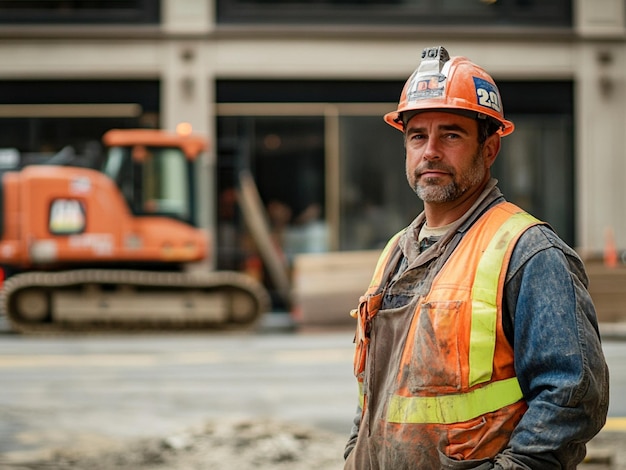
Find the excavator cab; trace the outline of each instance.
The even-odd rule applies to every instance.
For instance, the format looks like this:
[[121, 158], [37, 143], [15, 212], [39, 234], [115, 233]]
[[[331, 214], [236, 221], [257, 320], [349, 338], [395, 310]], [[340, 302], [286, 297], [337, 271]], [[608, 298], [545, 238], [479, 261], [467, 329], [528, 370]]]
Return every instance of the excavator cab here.
[[[195, 215], [195, 197], [194, 161], [204, 148], [200, 143], [185, 154], [186, 147], [177, 142], [168, 142], [159, 130], [154, 132], [150, 138], [150, 130], [135, 130], [131, 131], [109, 131], [104, 138], [107, 148], [102, 170], [118, 187], [134, 216], [164, 216], [173, 218], [194, 226], [198, 226]], [[138, 133], [138, 137], [144, 136], [138, 143], [126, 141], [128, 132]]]

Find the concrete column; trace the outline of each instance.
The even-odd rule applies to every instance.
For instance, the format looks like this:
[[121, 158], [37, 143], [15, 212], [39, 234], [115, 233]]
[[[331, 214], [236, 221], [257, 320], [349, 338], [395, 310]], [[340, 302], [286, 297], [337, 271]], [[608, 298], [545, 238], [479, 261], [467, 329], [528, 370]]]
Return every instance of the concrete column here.
[[[213, 29], [214, 23], [213, 12], [215, 2], [204, 0], [162, 0], [162, 25], [164, 32], [171, 35], [170, 41], [163, 42], [161, 52], [161, 127], [174, 131], [180, 122], [187, 122], [191, 124], [194, 132], [206, 136], [209, 140], [210, 148], [196, 165], [196, 193], [197, 215], [201, 227], [206, 230], [211, 246], [211, 253], [214, 253], [215, 215], [215, 201], [217, 197], [215, 181], [215, 119], [214, 62], [211, 58], [214, 48], [207, 37], [208, 32]], [[196, 268], [209, 269], [214, 266], [214, 259], [209, 259]]]
[[214, 18], [214, 0], [161, 0], [162, 19], [161, 23], [163, 28], [167, 33], [184, 34], [192, 34], [205, 33], [213, 28]]
[[209, 60], [208, 53], [211, 49], [206, 36], [212, 26], [213, 16], [209, 12], [213, 10], [213, 2], [204, 0], [162, 0], [162, 25], [164, 32], [171, 35], [170, 40], [163, 42], [161, 51], [162, 83], [161, 97], [162, 101], [161, 126], [174, 131], [177, 124], [183, 121], [191, 123], [195, 131], [212, 137], [212, 130], [209, 121], [209, 107], [214, 102], [212, 89], [213, 79], [211, 71], [213, 61]]
[[626, 48], [624, 41], [625, 23], [624, 1], [620, 0], [576, 0], [575, 5], [575, 25], [578, 35], [585, 39], [578, 44], [575, 96], [576, 109], [575, 138], [577, 153], [577, 228], [578, 248], [584, 255], [597, 256], [602, 254], [608, 229], [614, 232], [617, 248], [621, 250], [626, 249], [626, 159]]
[[574, 10], [574, 25], [580, 35], [587, 37], [603, 37], [620, 36], [624, 34], [625, 20], [625, 6], [623, 0], [576, 0], [573, 2]]
[[576, 89], [577, 117], [575, 137], [578, 151], [577, 157], [578, 219], [578, 238], [581, 250], [591, 255], [602, 253], [606, 230], [611, 229], [615, 231], [618, 246], [626, 247], [626, 227], [623, 214], [626, 209], [626, 165], [624, 156], [626, 128], [625, 123], [626, 94], [624, 88], [624, 60], [623, 45], [597, 43], [581, 45], [579, 55], [581, 62]]
[[[215, 199], [217, 198], [215, 180], [215, 105], [214, 86], [215, 80], [210, 58], [213, 48], [206, 41], [181, 39], [171, 41], [163, 45], [163, 56], [161, 80], [161, 125], [168, 130], [174, 130], [179, 122], [190, 122], [195, 133], [206, 136], [209, 140], [209, 149], [196, 166], [196, 182], [197, 188], [196, 197], [198, 219], [201, 227], [205, 229], [210, 240], [214, 240], [215, 228]], [[212, 265], [212, 260], [207, 261]]]

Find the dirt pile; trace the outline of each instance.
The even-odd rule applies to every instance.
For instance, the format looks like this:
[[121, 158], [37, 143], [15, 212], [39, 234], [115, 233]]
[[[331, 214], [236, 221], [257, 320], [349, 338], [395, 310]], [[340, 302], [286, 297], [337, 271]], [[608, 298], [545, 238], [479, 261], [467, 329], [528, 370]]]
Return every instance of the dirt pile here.
[[52, 452], [48, 458], [36, 461], [5, 463], [7, 470], [101, 470], [122, 469], [145, 470], [208, 470], [212, 469], [229, 470], [317, 470], [321, 469], [330, 470], [343, 468], [343, 447], [347, 437], [320, 430], [267, 420], [235, 420], [223, 422], [210, 422], [199, 428], [161, 438], [136, 440], [102, 449], [59, 449]]

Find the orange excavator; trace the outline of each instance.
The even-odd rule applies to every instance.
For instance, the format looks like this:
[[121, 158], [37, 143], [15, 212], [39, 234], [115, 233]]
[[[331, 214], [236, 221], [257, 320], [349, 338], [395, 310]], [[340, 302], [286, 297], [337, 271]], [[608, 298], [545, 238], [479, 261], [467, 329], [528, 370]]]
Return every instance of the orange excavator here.
[[[105, 153], [102, 169], [40, 164], [4, 172], [0, 181], [0, 260], [4, 281], [0, 297], [0, 308], [14, 330], [23, 333], [48, 333], [72, 331], [147, 329], [243, 329], [252, 327], [271, 304], [266, 288], [253, 278], [240, 272], [210, 270], [208, 233], [198, 222], [198, 158], [207, 148], [206, 139], [188, 132], [176, 133], [150, 129], [113, 129], [103, 135]], [[190, 269], [204, 262], [207, 269]]]

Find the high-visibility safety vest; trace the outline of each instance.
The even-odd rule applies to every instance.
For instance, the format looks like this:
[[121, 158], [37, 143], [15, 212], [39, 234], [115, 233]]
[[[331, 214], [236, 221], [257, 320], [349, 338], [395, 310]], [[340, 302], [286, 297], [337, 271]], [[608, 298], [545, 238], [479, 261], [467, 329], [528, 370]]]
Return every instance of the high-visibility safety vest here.
[[[502, 329], [502, 299], [507, 268], [516, 241], [526, 229], [541, 222], [513, 204], [505, 202], [491, 208], [473, 224], [435, 277], [428, 293], [408, 305], [406, 342], [400, 346], [398, 371], [387, 371], [386, 385], [366, 383], [370, 380], [367, 357], [372, 322], [381, 308], [383, 286], [388, 280], [391, 259], [397, 258], [399, 233], [390, 240], [380, 257], [370, 285], [353, 314], [357, 319], [356, 346], [354, 364], [360, 392], [364, 420], [369, 422], [368, 437], [359, 436], [354, 452], [376, 453], [376, 457], [389, 464], [370, 468], [430, 468], [426, 461], [437, 459], [442, 454], [455, 460], [492, 458], [506, 446], [513, 430], [527, 408], [514, 370], [513, 351]], [[368, 391], [373, 387], [386, 387], [377, 391], [377, 415], [368, 418]]]

